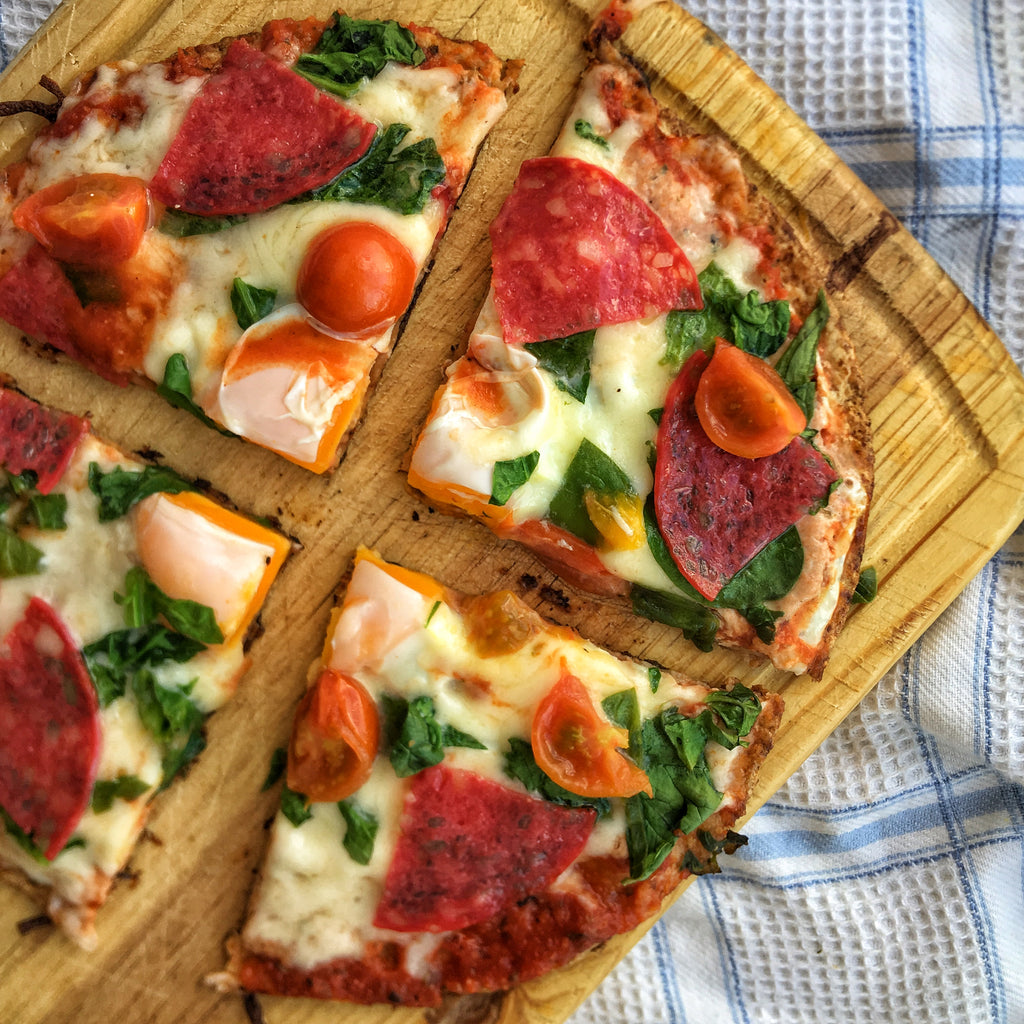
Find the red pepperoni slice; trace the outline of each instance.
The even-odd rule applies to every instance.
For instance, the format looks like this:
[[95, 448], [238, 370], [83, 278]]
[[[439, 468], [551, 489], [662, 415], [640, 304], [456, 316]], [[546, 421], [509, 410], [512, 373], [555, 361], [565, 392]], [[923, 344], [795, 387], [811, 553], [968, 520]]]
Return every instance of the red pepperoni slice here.
[[38, 478], [37, 488], [41, 493], [47, 494], [62, 476], [80, 440], [89, 430], [88, 420], [47, 408], [13, 391], [0, 388], [0, 465], [10, 473], [19, 474], [27, 470], [34, 470]]
[[524, 343], [564, 337], [605, 324], [615, 324], [660, 314], [675, 308], [700, 309], [703, 299], [691, 264], [650, 206], [610, 173], [592, 164], [573, 158], [545, 157], [524, 162], [515, 186], [491, 228], [493, 279], [497, 306], [507, 343]]
[[597, 814], [591, 809], [571, 808], [537, 799], [467, 771], [452, 769], [442, 764], [415, 775], [403, 809], [400, 835], [374, 921], [375, 926], [400, 931], [443, 931], [460, 929], [488, 919], [526, 895], [545, 889], [581, 852], [593, 828]]
[[829, 463], [814, 447], [798, 436], [778, 454], [751, 460], [727, 453], [709, 440], [696, 415], [694, 400], [699, 379], [710, 358], [700, 350], [689, 359], [668, 392], [659, 427], [654, 492], [656, 520], [677, 567], [701, 594], [712, 601], [725, 583], [771, 541], [806, 514], [824, 496], [837, 477]]
[[65, 625], [47, 603], [36, 596], [31, 600], [22, 619], [8, 632], [0, 651], [0, 805], [10, 817], [51, 860], [64, 848], [90, 801], [101, 752], [101, 735], [96, 693], [83, 660]]
[[208, 80], [191, 105], [183, 123], [150, 184], [152, 195], [167, 206], [201, 215], [251, 214], [265, 210], [329, 181], [366, 152], [376, 127], [291, 70], [239, 39], [228, 48], [220, 71]]

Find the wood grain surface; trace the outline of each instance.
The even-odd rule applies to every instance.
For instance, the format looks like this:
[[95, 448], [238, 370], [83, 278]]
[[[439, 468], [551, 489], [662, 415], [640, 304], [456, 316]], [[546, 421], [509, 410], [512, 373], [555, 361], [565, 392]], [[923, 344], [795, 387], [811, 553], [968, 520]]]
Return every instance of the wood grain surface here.
[[[502, 56], [526, 58], [520, 92], [487, 143], [369, 410], [338, 472], [318, 478], [265, 451], [215, 434], [145, 390], [116, 388], [61, 359], [48, 359], [0, 324], [0, 367], [34, 398], [91, 417], [97, 433], [128, 450], [148, 448], [185, 475], [203, 478], [251, 514], [275, 516], [300, 544], [268, 599], [252, 668], [233, 702], [210, 720], [208, 749], [187, 777], [158, 799], [146, 837], [99, 918], [100, 949], [84, 955], [50, 927], [19, 934], [17, 924], [37, 911], [19, 892], [0, 889], [0, 1020], [5, 1024], [242, 1023], [248, 1020], [240, 998], [219, 996], [203, 984], [204, 975], [222, 968], [224, 937], [240, 923], [277, 794], [259, 792], [272, 749], [282, 744], [309, 664], [318, 654], [336, 589], [359, 542], [467, 592], [511, 587], [545, 614], [607, 645], [716, 682], [735, 674], [785, 693], [787, 713], [753, 801], [758, 807], [822, 741], [982, 566], [1024, 516], [1024, 382], [1003, 346], [956, 287], [858, 179], [712, 32], [669, 3], [649, 8], [627, 32], [624, 44], [650, 76], [657, 97], [700, 128], [723, 132], [739, 149], [752, 178], [791, 220], [800, 238], [828, 269], [831, 299], [854, 336], [864, 374], [877, 452], [877, 486], [865, 560], [879, 571], [879, 599], [853, 613], [822, 682], [783, 675], [734, 653], [697, 654], [672, 628], [650, 623], [559, 584], [529, 556], [473, 522], [444, 517], [407, 492], [400, 466], [447, 362], [459, 351], [486, 290], [489, 261], [487, 230], [523, 159], [545, 153], [568, 107], [585, 60], [579, 43], [600, 3], [550, 0], [396, 0], [392, 7], [355, 1], [348, 14], [418, 21], [450, 35], [484, 39]], [[65, 86], [78, 74], [110, 58], [159, 58], [179, 46], [252, 29], [271, 16], [328, 15], [331, 4], [218, 0], [82, 0], [64, 3], [0, 81], [0, 98], [47, 97], [35, 84], [44, 73]], [[493, 997], [454, 1001], [438, 1013], [261, 998], [267, 1024], [399, 1024], [491, 1021], [554, 1024], [565, 1020], [641, 935], [635, 931], [539, 981]], [[0, 125], [0, 153], [6, 161], [22, 152], [39, 120], [23, 114]]]

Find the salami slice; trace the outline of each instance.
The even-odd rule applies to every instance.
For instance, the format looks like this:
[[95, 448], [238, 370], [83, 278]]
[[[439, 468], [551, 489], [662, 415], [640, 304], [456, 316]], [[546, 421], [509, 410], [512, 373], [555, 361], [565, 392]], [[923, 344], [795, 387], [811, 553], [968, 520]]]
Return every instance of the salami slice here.
[[96, 693], [80, 653], [62, 621], [46, 602], [36, 596], [31, 600], [22, 619], [7, 633], [0, 655], [0, 806], [51, 860], [64, 848], [89, 803], [101, 753], [101, 735]]
[[15, 475], [31, 469], [37, 474], [39, 492], [48, 494], [62, 476], [80, 440], [89, 430], [88, 420], [44, 407], [18, 393], [7, 389], [0, 389], [0, 466]]
[[239, 39], [227, 49], [221, 70], [210, 78], [196, 97], [149, 186], [154, 197], [166, 205], [190, 213], [219, 216], [257, 213], [326, 183], [365, 153], [376, 130], [374, 126], [285, 66]]
[[572, 158], [547, 157], [524, 161], [514, 188], [491, 228], [494, 296], [507, 343], [526, 343], [567, 336], [605, 324], [616, 324], [660, 314], [676, 308], [701, 309], [702, 296], [691, 264], [657, 215], [638, 195], [601, 167]]
[[654, 490], [656, 521], [678, 568], [701, 594], [712, 601], [724, 585], [769, 542], [779, 536], [826, 496], [837, 476], [825, 457], [799, 436], [777, 454], [756, 459], [742, 458], [720, 449], [706, 435], [695, 412], [694, 399], [700, 377], [710, 358], [700, 350], [690, 358], [669, 390], [659, 426]]
[[442, 764], [415, 775], [403, 810], [400, 835], [374, 922], [375, 926], [401, 931], [442, 931], [459, 929], [488, 919], [529, 893], [543, 890], [579, 855], [592, 831], [597, 814], [592, 809], [566, 807], [535, 798], [467, 771], [452, 769]]

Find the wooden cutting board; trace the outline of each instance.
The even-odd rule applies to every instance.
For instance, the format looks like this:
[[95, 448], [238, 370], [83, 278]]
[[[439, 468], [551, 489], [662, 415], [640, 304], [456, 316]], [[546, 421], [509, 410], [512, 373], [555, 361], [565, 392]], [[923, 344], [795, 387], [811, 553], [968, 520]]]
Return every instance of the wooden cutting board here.
[[[308, 665], [318, 654], [337, 585], [360, 542], [468, 592], [511, 586], [549, 617], [572, 624], [597, 641], [714, 681], [736, 674], [784, 692], [788, 711], [753, 802], [758, 807], [821, 742], [973, 576], [1024, 516], [1024, 382], [1003, 346], [955, 286], [847, 167], [708, 29], [668, 3], [648, 9], [625, 36], [625, 44], [649, 74], [658, 98], [703, 129], [722, 131], [737, 146], [754, 181], [781, 207], [806, 245], [829, 267], [832, 299], [857, 342], [875, 435], [879, 471], [866, 560], [879, 571], [879, 598], [854, 613], [822, 682], [789, 678], [729, 652], [700, 655], [672, 629], [636, 618], [560, 585], [529, 556], [474, 523], [443, 517], [406, 492], [400, 464], [447, 362], [461, 346], [488, 284], [487, 230], [523, 159], [546, 152], [567, 109], [584, 62], [580, 41], [602, 0], [568, 4], [550, 0], [397, 0], [389, 9], [360, 0], [346, 6], [350, 14], [419, 21], [451, 35], [484, 39], [502, 56], [527, 59], [519, 93], [482, 154], [367, 416], [338, 472], [317, 478], [265, 451], [217, 435], [143, 390], [116, 388], [62, 360], [46, 360], [0, 324], [0, 367], [35, 398], [92, 418], [96, 432], [125, 448], [154, 450], [183, 474], [208, 480], [251, 514], [276, 516], [301, 545], [269, 597], [252, 668], [234, 701], [210, 720], [208, 749], [188, 777], [158, 800], [146, 838], [99, 918], [100, 949], [84, 955], [50, 928], [19, 935], [17, 925], [36, 909], [14, 890], [0, 889], [0, 1019], [7, 1024], [142, 1022], [244, 1024], [242, 1000], [213, 994], [201, 979], [223, 965], [223, 938], [240, 923], [277, 795], [259, 793], [272, 750], [283, 743]], [[46, 73], [66, 87], [74, 76], [105, 60], [159, 58], [179, 46], [250, 30], [272, 16], [328, 15], [331, 4], [224, 0], [71, 0], [59, 9], [0, 81], [0, 98], [47, 97], [34, 84]], [[546, 978], [500, 996], [450, 1005], [439, 1013], [261, 999], [268, 1024], [491, 1021], [555, 1024], [566, 1019], [640, 936], [637, 932], [610, 943]], [[0, 125], [0, 155], [20, 154], [39, 120], [23, 114]], [[522, 591], [526, 572], [541, 586]]]

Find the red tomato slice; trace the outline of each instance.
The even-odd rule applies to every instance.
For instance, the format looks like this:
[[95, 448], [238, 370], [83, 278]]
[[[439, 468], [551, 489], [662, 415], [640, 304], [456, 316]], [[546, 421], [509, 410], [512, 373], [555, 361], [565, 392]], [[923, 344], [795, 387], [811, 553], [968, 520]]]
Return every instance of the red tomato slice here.
[[379, 744], [379, 715], [373, 699], [358, 681], [345, 673], [325, 668], [315, 683], [306, 694], [297, 709], [288, 754], [287, 785], [313, 802], [332, 802], [344, 799], [356, 791], [370, 775]]
[[402, 315], [411, 300], [417, 276], [415, 261], [408, 248], [391, 233], [375, 224], [366, 222], [350, 222], [326, 229], [313, 239], [299, 269], [297, 281], [297, 297], [308, 312], [328, 328], [341, 334], [364, 335], [382, 329]]
[[532, 723], [531, 742], [536, 763], [551, 779], [570, 792], [585, 797], [627, 797], [643, 791], [652, 796], [651, 784], [645, 772], [619, 752], [628, 745], [628, 731], [612, 724], [599, 713], [581, 681], [563, 668], [560, 679], [539, 704]]
[[718, 337], [714, 353], [697, 386], [695, 407], [698, 418], [709, 439], [720, 448], [737, 456], [752, 459], [775, 454], [783, 449], [807, 427], [806, 418], [779, 374], [765, 361]]
[[98, 269], [108, 269], [123, 262], [135, 254], [150, 223], [150, 203], [146, 185], [141, 179], [109, 173], [90, 173], [62, 180], [33, 194], [15, 208], [11, 217], [18, 227], [31, 233], [55, 260], [69, 264]]

